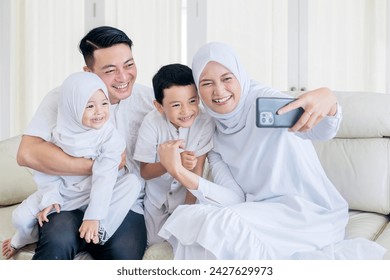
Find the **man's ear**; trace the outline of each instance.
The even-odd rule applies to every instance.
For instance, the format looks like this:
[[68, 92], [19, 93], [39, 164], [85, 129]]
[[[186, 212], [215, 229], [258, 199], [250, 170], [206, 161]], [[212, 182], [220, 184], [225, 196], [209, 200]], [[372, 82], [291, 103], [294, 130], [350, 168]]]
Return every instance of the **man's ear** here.
[[164, 115], [165, 114], [163, 108], [163, 106], [158, 102], [156, 101], [158, 100], [153, 100], [153, 103], [155, 107], [158, 111], [159, 113]]
[[83, 69], [85, 72], [93, 72], [88, 66], [84, 66]]

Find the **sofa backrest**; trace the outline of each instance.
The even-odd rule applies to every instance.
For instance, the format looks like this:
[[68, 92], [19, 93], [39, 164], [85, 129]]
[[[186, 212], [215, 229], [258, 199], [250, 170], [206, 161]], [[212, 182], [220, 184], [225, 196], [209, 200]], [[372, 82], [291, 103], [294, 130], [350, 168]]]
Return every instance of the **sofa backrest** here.
[[386, 214], [390, 214], [390, 114], [390, 94], [370, 93], [348, 93], [338, 92], [336, 94], [343, 111], [343, 118], [339, 132], [334, 139], [324, 142], [314, 142], [319, 158], [329, 178], [349, 204], [350, 209]]

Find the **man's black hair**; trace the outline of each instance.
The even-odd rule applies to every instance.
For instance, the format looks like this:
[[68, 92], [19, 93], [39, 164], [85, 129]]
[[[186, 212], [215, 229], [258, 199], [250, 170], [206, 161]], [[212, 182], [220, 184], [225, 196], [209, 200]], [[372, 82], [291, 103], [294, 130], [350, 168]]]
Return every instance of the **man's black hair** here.
[[92, 68], [94, 63], [94, 58], [93, 54], [95, 50], [107, 48], [119, 44], [127, 44], [131, 50], [133, 43], [129, 37], [122, 31], [116, 28], [108, 26], [100, 26], [89, 31], [81, 40], [79, 46], [80, 51], [84, 58], [86, 65], [90, 68]]

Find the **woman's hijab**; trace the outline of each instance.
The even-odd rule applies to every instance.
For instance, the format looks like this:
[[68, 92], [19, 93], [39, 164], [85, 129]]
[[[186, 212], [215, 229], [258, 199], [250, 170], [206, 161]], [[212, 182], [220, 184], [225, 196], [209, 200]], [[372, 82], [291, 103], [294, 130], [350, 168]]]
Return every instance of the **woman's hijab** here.
[[255, 92], [251, 90], [251, 81], [244, 68], [237, 57], [233, 49], [227, 45], [219, 42], [211, 42], [200, 48], [193, 58], [192, 69], [195, 83], [199, 91], [199, 82], [201, 74], [208, 62], [213, 61], [218, 63], [230, 70], [240, 83], [241, 91], [241, 96], [237, 107], [231, 112], [224, 114], [220, 114], [213, 111], [203, 103], [207, 113], [215, 119], [218, 130], [225, 134], [230, 134], [241, 130], [245, 125], [249, 108], [253, 104], [255, 97]]

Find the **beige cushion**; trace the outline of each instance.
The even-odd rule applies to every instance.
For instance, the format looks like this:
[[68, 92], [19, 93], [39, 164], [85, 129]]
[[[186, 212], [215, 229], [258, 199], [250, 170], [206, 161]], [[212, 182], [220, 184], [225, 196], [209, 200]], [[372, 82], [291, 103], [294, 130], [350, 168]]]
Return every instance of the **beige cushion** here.
[[23, 200], [29, 195], [36, 190], [36, 186], [33, 180], [32, 173], [30, 169], [18, 165], [16, 161], [16, 155], [20, 141], [20, 136], [7, 139], [0, 142], [0, 168], [2, 176], [0, 182], [0, 206], [10, 205], [21, 202]]
[[362, 138], [375, 137], [390, 136], [390, 94], [355, 93], [343, 92], [335, 92], [339, 103], [342, 107], [343, 115], [343, 120], [341, 124], [340, 129], [337, 134], [337, 137], [342, 138]]
[[171, 245], [166, 241], [163, 242], [154, 244], [147, 248], [144, 254], [143, 259], [144, 260], [170, 260], [174, 258], [173, 253]]
[[348, 224], [346, 228], [346, 233], [345, 238], [348, 239], [363, 237], [376, 242], [388, 250], [383, 258], [389, 261], [390, 257], [390, 222], [389, 224], [390, 217], [381, 214], [365, 212], [357, 211], [350, 211], [350, 218]]
[[335, 139], [325, 142], [314, 142], [314, 144], [325, 172], [341, 194], [348, 202], [350, 209], [373, 212], [384, 214], [390, 214], [390, 166], [390, 138], [368, 138], [366, 139]]
[[[349, 220], [348, 224], [346, 228], [346, 233], [345, 238], [350, 239], [359, 237], [363, 237], [372, 240], [377, 241], [378, 238], [383, 238], [379, 236], [381, 236], [383, 232], [383, 228], [389, 223], [389, 218], [386, 216], [381, 214], [373, 213], [358, 211], [351, 211], [349, 214]], [[390, 242], [384, 242], [385, 247], [390, 248]]]

